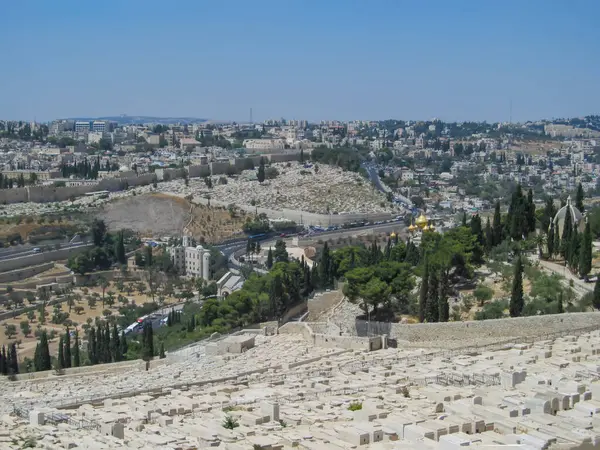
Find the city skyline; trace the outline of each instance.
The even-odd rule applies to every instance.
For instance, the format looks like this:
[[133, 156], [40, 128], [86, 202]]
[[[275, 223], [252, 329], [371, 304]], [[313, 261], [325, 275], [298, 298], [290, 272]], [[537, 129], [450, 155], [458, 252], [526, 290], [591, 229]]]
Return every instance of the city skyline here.
[[600, 34], [592, 19], [600, 6], [588, 0], [550, 7], [539, 1], [486, 6], [472, 1], [461, 9], [435, 0], [425, 7], [388, 1], [367, 5], [335, 1], [323, 5], [309, 0], [301, 6], [265, 1], [250, 5], [239, 1], [224, 5], [181, 1], [170, 10], [157, 2], [130, 2], [123, 4], [110, 0], [94, 7], [78, 2], [11, 4], [2, 9], [6, 25], [0, 31], [0, 50], [8, 63], [0, 75], [0, 118], [45, 121], [68, 117], [98, 117], [122, 114], [205, 118], [209, 120], [247, 122], [252, 107], [254, 122], [282, 117], [311, 120], [377, 120], [391, 118], [462, 121], [515, 122], [597, 114], [600, 94], [594, 81], [600, 77], [600, 64], [589, 56], [597, 53]]

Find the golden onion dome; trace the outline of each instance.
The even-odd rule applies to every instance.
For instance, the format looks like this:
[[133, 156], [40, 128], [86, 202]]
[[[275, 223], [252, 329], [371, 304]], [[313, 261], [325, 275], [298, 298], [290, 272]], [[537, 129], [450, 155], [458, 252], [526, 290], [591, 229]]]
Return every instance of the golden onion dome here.
[[421, 214], [415, 221], [416, 225], [422, 228], [427, 225], [428, 221], [427, 217], [423, 214]]
[[410, 232], [414, 232], [416, 228], [412, 223], [408, 228], [408, 229]]
[[390, 235], [391, 238], [395, 238], [397, 236], [395, 232], [392, 232]]

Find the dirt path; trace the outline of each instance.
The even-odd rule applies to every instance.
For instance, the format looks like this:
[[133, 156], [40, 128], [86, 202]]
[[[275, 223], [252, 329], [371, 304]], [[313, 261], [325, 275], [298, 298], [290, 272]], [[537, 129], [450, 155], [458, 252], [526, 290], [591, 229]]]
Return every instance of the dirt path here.
[[562, 276], [567, 280], [568, 285], [572, 279], [576, 291], [578, 294], [583, 295], [589, 292], [592, 292], [594, 288], [594, 283], [587, 283], [579, 278], [579, 277], [571, 273], [563, 264], [559, 264], [554, 262], [543, 260], [538, 260], [541, 267], [552, 273]]

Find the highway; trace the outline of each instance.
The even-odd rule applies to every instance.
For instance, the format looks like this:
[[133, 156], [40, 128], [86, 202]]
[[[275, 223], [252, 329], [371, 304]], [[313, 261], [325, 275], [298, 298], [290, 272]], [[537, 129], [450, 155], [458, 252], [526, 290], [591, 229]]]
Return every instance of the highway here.
[[[15, 248], [6, 249], [2, 252], [0, 252], [0, 260], [4, 260], [18, 258], [26, 256], [33, 255], [39, 253], [32, 250], [35, 248], [43, 248], [29, 244], [25, 244], [15, 249]], [[61, 244], [61, 249], [64, 249], [78, 247], [84, 245], [88, 243], [80, 242], [71, 244], [67, 243], [65, 244]], [[54, 251], [55, 249], [53, 246], [51, 250], [48, 251]]]

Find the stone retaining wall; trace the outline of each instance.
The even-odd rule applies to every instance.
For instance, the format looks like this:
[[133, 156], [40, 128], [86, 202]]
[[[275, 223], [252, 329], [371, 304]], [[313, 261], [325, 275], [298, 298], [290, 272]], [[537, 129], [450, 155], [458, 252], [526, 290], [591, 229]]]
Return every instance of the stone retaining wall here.
[[0, 273], [0, 284], [9, 283], [26, 279], [34, 276], [49, 270], [54, 267], [54, 262], [49, 262], [40, 265], [11, 271], [2, 273]]
[[387, 334], [392, 338], [412, 344], [421, 344], [428, 346], [446, 347], [456, 345], [475, 345], [481, 340], [517, 338], [564, 332], [592, 327], [600, 327], [600, 312], [590, 312], [588, 313], [572, 313], [476, 321], [455, 322], [424, 324], [403, 324], [356, 320], [355, 335], [362, 336]]

